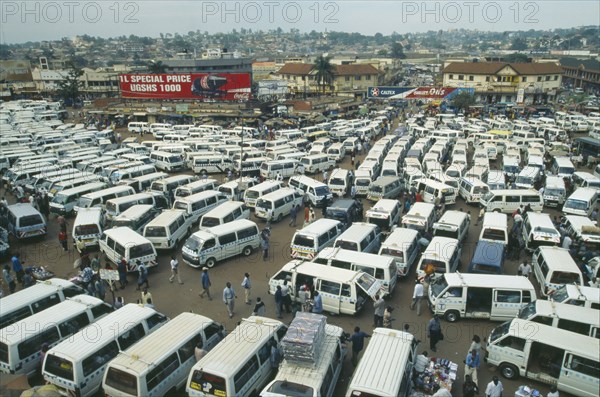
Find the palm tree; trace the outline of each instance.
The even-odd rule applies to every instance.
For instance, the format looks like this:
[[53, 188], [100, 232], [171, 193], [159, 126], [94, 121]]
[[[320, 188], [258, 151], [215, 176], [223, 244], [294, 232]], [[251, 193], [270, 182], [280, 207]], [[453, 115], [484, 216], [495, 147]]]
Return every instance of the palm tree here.
[[166, 71], [167, 66], [160, 61], [156, 62], [155, 61], [151, 61], [147, 66], [150, 73], [153, 74], [164, 74]]
[[331, 57], [325, 57], [322, 55], [317, 58], [315, 62], [314, 67], [316, 71], [315, 78], [316, 76], [317, 85], [321, 85], [323, 93], [325, 93], [325, 87], [327, 86], [332, 87], [333, 83], [335, 67], [330, 61]]

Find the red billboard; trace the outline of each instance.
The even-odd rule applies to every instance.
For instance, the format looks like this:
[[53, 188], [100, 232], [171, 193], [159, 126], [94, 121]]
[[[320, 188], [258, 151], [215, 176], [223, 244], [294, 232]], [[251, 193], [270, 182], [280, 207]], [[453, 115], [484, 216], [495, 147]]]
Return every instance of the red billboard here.
[[228, 101], [249, 100], [251, 93], [251, 78], [249, 73], [187, 73], [185, 74], [123, 74], [119, 76], [121, 94], [123, 98], [146, 99], [187, 99]]

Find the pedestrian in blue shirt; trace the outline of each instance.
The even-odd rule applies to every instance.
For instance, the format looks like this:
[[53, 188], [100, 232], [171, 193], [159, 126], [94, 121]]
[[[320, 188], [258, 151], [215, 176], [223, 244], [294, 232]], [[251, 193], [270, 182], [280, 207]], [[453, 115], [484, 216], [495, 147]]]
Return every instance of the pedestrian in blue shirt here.
[[20, 254], [17, 253], [11, 258], [13, 270], [14, 271], [17, 277], [17, 281], [21, 284], [23, 283], [23, 277], [25, 274], [22, 264], [20, 260]]
[[323, 311], [322, 298], [318, 291], [314, 291], [313, 305], [312, 312], [314, 313], [321, 314]]
[[465, 362], [465, 382], [467, 376], [470, 376], [474, 384], [478, 387], [478, 379], [477, 372], [480, 365], [480, 356], [476, 349], [472, 349], [467, 356]]
[[207, 294], [209, 300], [213, 300], [210, 294], [210, 290], [211, 282], [208, 273], [208, 269], [207, 267], [203, 267], [202, 271], [203, 271], [201, 279], [202, 286], [203, 290], [199, 295], [202, 299], [206, 293], [206, 296]]
[[360, 330], [360, 329], [357, 325], [354, 329], [354, 332], [350, 338], [350, 340], [352, 343], [352, 356], [351, 360], [352, 364], [356, 367], [358, 363], [358, 359], [359, 353], [363, 350], [364, 346], [364, 339], [371, 336]]

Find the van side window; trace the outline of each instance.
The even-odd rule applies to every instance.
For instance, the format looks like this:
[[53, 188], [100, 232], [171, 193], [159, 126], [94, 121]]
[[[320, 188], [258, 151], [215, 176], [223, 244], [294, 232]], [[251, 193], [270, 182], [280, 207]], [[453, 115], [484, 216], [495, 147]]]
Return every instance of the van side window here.
[[247, 238], [254, 236], [258, 234], [257, 231], [256, 227], [252, 226], [241, 230], [237, 232], [238, 238], [238, 239], [242, 239]]
[[148, 391], [150, 391], [160, 384], [161, 381], [165, 379], [171, 374], [179, 367], [179, 363], [178, 358], [176, 353], [173, 353], [163, 361], [147, 374], [146, 378]]
[[518, 196], [506, 196], [505, 201], [508, 203], [519, 203], [520, 201], [520, 197]]
[[223, 219], [224, 223], [227, 223], [233, 221], [235, 219], [234, 214], [232, 211], [231, 213], [227, 214]]
[[20, 358], [23, 359], [35, 354], [39, 352], [43, 343], [50, 345], [60, 340], [60, 336], [55, 326], [49, 328], [43, 332], [30, 338], [18, 345], [18, 353]]
[[574, 371], [596, 378], [600, 369], [600, 363], [597, 361], [593, 361], [589, 359], [570, 354], [568, 354], [565, 364], [565, 367], [569, 368]]
[[498, 345], [504, 347], [508, 347], [516, 350], [523, 351], [525, 344], [525, 339], [523, 339], [513, 336], [509, 336], [499, 341]]
[[169, 225], [169, 231], [171, 235], [175, 234], [179, 226], [177, 220]]
[[100, 304], [100, 305], [93, 307], [91, 311], [93, 316], [95, 320], [104, 315], [112, 312], [112, 307], [106, 304]]
[[[32, 308], [34, 313], [37, 313], [50, 307], [61, 302], [60, 298], [58, 294], [59, 293], [55, 293], [46, 298], [40, 300], [32, 304]], [[81, 293], [81, 291], [78, 292]]]
[[121, 256], [121, 257], [125, 257], [125, 247], [119, 243], [116, 243], [115, 248], [115, 252]]
[[505, 291], [500, 290], [496, 291], [496, 302], [515, 303], [520, 303], [521, 298], [520, 295], [520, 291]]
[[247, 382], [251, 379], [254, 374], [258, 373], [259, 365], [258, 359], [256, 355], [253, 355], [250, 359], [238, 372], [234, 377], [234, 384], [235, 392], [240, 391]]
[[539, 203], [540, 201], [540, 197], [538, 196], [523, 196], [522, 201], [526, 203]]
[[185, 363], [189, 359], [194, 356], [195, 348], [201, 340], [201, 335], [197, 334], [178, 349], [179, 358], [181, 363]]
[[327, 395], [327, 393], [330, 387], [330, 385], [333, 379], [333, 374], [332, 367], [328, 365], [328, 369], [326, 374], [323, 380], [320, 390], [321, 395], [323, 396]]
[[206, 240], [202, 248], [202, 251], [209, 249], [214, 247], [216, 243], [214, 238], [211, 239], [207, 240]]
[[111, 341], [110, 343], [88, 357], [82, 361], [82, 365], [83, 373], [84, 377], [87, 377], [94, 372], [106, 364], [115, 357], [116, 357], [119, 352], [119, 348], [116, 341]]
[[319, 290], [322, 292], [331, 294], [336, 295], [336, 296], [340, 294], [340, 284], [335, 282], [331, 282], [326, 280], [320, 280], [320, 286]]
[[119, 346], [121, 351], [125, 350], [145, 336], [145, 332], [142, 324], [140, 323], [126, 332], [126, 333], [122, 334], [118, 339]]
[[63, 337], [77, 333], [81, 329], [86, 326], [90, 323], [89, 319], [86, 313], [81, 313], [81, 314], [60, 324], [59, 323], [59, 328], [60, 332]]
[[347, 284], [343, 284], [342, 287], [342, 289], [341, 296], [346, 297], [351, 297], [351, 285]]
[[219, 240], [222, 246], [223, 245], [228, 244], [233, 242], [236, 240], [236, 236], [234, 232], [221, 236], [219, 239]]
[[154, 328], [158, 324], [166, 322], [167, 320], [166, 316], [163, 315], [159, 313], [155, 313], [157, 314], [154, 314], [146, 320], [147, 325], [150, 330]]
[[260, 361], [260, 365], [262, 365], [267, 361], [268, 361], [270, 356], [271, 346], [276, 344], [274, 337], [271, 337], [268, 342], [263, 345], [258, 352], [259, 359]]
[[107, 237], [107, 242], [106, 240], [107, 245], [109, 248], [114, 250], [115, 249], [114, 245], [115, 247], [115, 242], [111, 237]]

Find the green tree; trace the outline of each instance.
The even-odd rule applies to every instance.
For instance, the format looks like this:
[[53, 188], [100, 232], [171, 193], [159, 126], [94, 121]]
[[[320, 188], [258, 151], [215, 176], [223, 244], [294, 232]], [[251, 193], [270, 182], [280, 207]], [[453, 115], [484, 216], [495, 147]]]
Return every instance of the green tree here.
[[147, 66], [150, 73], [153, 74], [164, 74], [166, 71], [167, 66], [162, 63], [162, 61], [154, 62], [156, 61], [150, 61]]
[[453, 107], [460, 110], [465, 111], [469, 109], [469, 107], [475, 104], [475, 96], [465, 91], [462, 91], [457, 95], [453, 98], [451, 102]]
[[377, 55], [382, 56], [386, 56], [388, 55], [388, 51], [384, 49], [382, 49], [377, 52]]
[[526, 54], [514, 53], [506, 56], [505, 61], [511, 63], [525, 63], [529, 62], [529, 59]]
[[393, 58], [400, 59], [404, 59], [407, 57], [404, 53], [404, 48], [402, 44], [398, 42], [394, 42], [392, 45], [391, 50], [391, 55]]
[[64, 79], [59, 82], [59, 95], [68, 103], [75, 103], [80, 95], [80, 89], [82, 88], [83, 82], [78, 79], [84, 74], [82, 69], [77, 67], [72, 61], [67, 62], [68, 71]]
[[512, 41], [510, 48], [511, 50], [522, 51], [527, 49], [528, 47], [526, 40], [522, 38], [518, 37]]
[[332, 87], [335, 67], [330, 61], [332, 59], [329, 57], [325, 57], [322, 55], [316, 59], [314, 66], [316, 71], [315, 77], [316, 77], [317, 84], [321, 86], [323, 94], [324, 93], [326, 86]]

